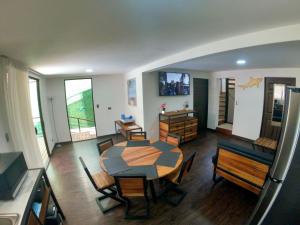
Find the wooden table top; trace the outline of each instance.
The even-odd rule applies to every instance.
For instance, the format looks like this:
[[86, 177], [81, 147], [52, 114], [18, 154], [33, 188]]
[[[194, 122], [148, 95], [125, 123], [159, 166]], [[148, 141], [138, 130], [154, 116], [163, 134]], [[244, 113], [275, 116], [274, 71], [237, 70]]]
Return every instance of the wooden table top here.
[[110, 175], [115, 175], [144, 174], [146, 175], [148, 180], [157, 179], [165, 176], [171, 173], [180, 167], [182, 163], [183, 159], [183, 155], [181, 149], [175, 146], [169, 144], [165, 142], [158, 141], [153, 143], [149, 143], [149, 141], [126, 141], [117, 144], [103, 152], [100, 158], [100, 165], [102, 169], [106, 171]]
[[127, 131], [135, 130], [137, 129], [141, 129], [141, 127], [134, 122], [126, 123], [122, 123], [121, 120], [116, 120], [115, 123], [117, 124], [123, 129]]

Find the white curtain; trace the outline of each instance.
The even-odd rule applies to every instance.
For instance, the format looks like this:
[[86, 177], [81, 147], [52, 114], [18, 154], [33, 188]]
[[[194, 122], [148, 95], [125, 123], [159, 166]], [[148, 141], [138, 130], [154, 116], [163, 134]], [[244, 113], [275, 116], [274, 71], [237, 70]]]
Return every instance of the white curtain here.
[[22, 151], [24, 155], [27, 165], [30, 169], [43, 167], [43, 163], [36, 136], [33, 122], [30, 101], [30, 97], [28, 76], [28, 72], [26, 68], [18, 63], [6, 58], [1, 57], [1, 75], [4, 92], [5, 104], [7, 115], [10, 134], [10, 139], [12, 142], [13, 147], [15, 151]]

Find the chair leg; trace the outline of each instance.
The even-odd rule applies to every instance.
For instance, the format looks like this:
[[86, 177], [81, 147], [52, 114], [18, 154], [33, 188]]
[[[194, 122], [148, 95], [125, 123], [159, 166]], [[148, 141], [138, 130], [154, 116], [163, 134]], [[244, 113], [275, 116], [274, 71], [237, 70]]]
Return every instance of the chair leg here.
[[125, 199], [126, 204], [125, 211], [125, 217], [123, 218], [130, 220], [140, 220], [149, 219], [150, 217], [150, 206], [149, 201], [146, 197], [145, 205], [146, 213], [143, 215], [138, 215], [132, 214], [130, 213], [131, 205], [131, 201], [129, 199]]
[[157, 203], [157, 199], [155, 190], [153, 181], [151, 179], [149, 182], [152, 198], [153, 202], [156, 203]]
[[[116, 192], [113, 190], [108, 189], [112, 192], [110, 193], [109, 193], [103, 190], [99, 192], [103, 194], [104, 195], [97, 198], [96, 199], [97, 204], [102, 212], [104, 214], [115, 208], [120, 206], [124, 204], [124, 201], [116, 197]], [[110, 207], [104, 207], [102, 203], [103, 199], [104, 200], [108, 198], [112, 199], [117, 202]]]
[[[180, 204], [187, 194], [188, 193], [180, 189], [175, 185], [173, 184], [168, 184], [166, 188], [160, 195], [161, 198], [165, 200], [165, 201], [173, 206], [178, 206]], [[174, 192], [178, 194], [177, 200], [173, 200], [169, 197], [166, 195], [171, 192]]]
[[214, 183], [216, 184], [220, 182], [222, 179], [223, 181], [223, 177], [217, 177], [215, 169], [214, 168], [213, 179]]

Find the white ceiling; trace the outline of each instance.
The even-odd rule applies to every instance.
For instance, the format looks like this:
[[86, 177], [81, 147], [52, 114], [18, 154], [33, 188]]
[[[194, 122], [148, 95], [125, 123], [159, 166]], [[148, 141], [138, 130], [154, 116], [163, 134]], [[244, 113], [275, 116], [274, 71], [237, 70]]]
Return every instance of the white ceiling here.
[[92, 68], [95, 74], [107, 74], [124, 73], [134, 68], [161, 58], [193, 47], [198, 45], [249, 32], [293, 24], [300, 23], [300, 0], [253, 0], [249, 1], [233, 0], [214, 1], [210, 0], [22, 0], [1, 0], [0, 15], [0, 53], [24, 62], [32, 68], [42, 73], [53, 74], [83, 74], [87, 68]]
[[[190, 60], [170, 65], [166, 68], [188, 69], [192, 70], [211, 71], [233, 70], [238, 69], [268, 68], [279, 68], [296, 67], [300, 67], [300, 41], [295, 41], [293, 42], [289, 42], [267, 45], [252, 47], [229, 51], [197, 58]], [[237, 65], [236, 61], [240, 59], [246, 60], [246, 65]]]

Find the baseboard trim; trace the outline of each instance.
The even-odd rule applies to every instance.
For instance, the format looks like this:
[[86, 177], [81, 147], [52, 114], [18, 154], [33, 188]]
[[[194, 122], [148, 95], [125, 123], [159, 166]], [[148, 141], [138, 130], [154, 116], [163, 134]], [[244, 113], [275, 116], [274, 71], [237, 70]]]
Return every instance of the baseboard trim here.
[[63, 145], [64, 144], [69, 144], [73, 142], [71, 141], [66, 141], [62, 142], [56, 142], [54, 145], [54, 149], [55, 147], [55, 146], [59, 144]]
[[236, 135], [232, 134], [233, 137], [240, 139], [247, 142], [253, 143], [255, 140], [250, 139]]
[[103, 138], [107, 137], [121, 135], [118, 133], [119, 134], [113, 133], [111, 134], [104, 135], [100, 136], [97, 136], [97, 138]]
[[224, 128], [217, 127], [216, 131], [225, 135], [232, 136], [232, 131], [227, 129], [222, 129]]
[[208, 130], [212, 132], [216, 132], [216, 129], [209, 128], [205, 128]]

